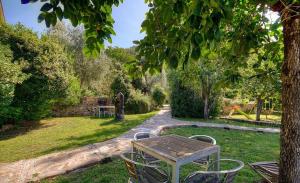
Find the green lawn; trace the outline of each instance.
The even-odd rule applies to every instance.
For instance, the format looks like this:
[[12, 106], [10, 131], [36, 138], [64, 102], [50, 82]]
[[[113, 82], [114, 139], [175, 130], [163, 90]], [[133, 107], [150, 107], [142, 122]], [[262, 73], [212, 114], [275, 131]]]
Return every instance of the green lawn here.
[[[279, 156], [279, 134], [270, 134], [251, 132], [244, 132], [232, 130], [215, 129], [207, 128], [196, 128], [189, 127], [185, 128], [181, 128], [171, 129], [165, 132], [163, 135], [170, 134], [176, 134], [188, 137], [189, 136], [199, 134], [204, 134], [212, 136], [217, 140], [217, 144], [221, 146], [221, 158], [229, 158], [242, 160], [246, 165], [239, 173], [235, 180], [236, 183], [251, 183], [260, 179], [259, 178], [256, 173], [251, 170], [246, 164], [250, 162], [263, 161], [268, 161], [277, 160]], [[114, 161], [106, 164], [98, 165], [91, 167], [84, 171], [79, 173], [73, 173], [68, 175], [60, 176], [54, 179], [43, 181], [46, 182], [57, 183], [80, 182], [88, 182], [111, 183], [111, 182], [118, 183], [122, 183], [126, 182], [128, 176], [124, 164], [119, 159], [115, 159]], [[189, 165], [183, 167], [181, 170], [181, 179], [191, 172], [196, 170], [194, 166]]]
[[[260, 117], [262, 122], [263, 121], [269, 121], [280, 122], [281, 120], [281, 115], [268, 115], [266, 119], [266, 115], [262, 115]], [[244, 119], [248, 120], [247, 119], [244, 115], [240, 115], [234, 114], [236, 115], [232, 115], [231, 117], [237, 119]], [[256, 115], [254, 114], [250, 114], [249, 116], [254, 120], [256, 119]]]
[[146, 119], [156, 114], [156, 112], [150, 112], [152, 113], [133, 115], [126, 115], [125, 121], [121, 122], [114, 121], [112, 118], [101, 119], [92, 117], [69, 117], [45, 119], [29, 127], [23, 127], [3, 133], [0, 133], [0, 162], [10, 162], [22, 159], [25, 159], [39, 156], [54, 152], [77, 147], [92, 143], [104, 141], [118, 136], [123, 133], [140, 124]]
[[220, 119], [208, 119], [208, 120], [197, 118], [176, 118], [176, 119], [185, 121], [198, 122], [214, 123], [217, 124], [224, 124], [240, 126], [252, 127], [265, 128], [269, 128], [269, 126], [260, 125], [247, 123], [245, 122], [234, 121], [230, 120]]

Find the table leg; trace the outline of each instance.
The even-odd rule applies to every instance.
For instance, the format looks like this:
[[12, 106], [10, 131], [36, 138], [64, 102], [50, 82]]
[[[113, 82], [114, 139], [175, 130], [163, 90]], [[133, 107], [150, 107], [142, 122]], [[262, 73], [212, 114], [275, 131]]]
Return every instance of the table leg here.
[[172, 183], [179, 183], [179, 166], [177, 165], [173, 165], [172, 168]]
[[220, 149], [219, 147], [217, 154], [216, 153], [217, 158], [216, 156], [217, 162], [217, 167], [216, 168], [218, 172], [220, 169]]

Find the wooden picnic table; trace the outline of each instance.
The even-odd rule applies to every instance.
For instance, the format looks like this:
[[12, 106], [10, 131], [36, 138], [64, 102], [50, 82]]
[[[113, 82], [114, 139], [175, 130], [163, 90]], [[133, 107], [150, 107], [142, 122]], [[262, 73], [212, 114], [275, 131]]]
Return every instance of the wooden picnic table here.
[[[165, 136], [162, 136], [132, 141], [133, 148], [143, 152], [152, 156], [158, 159], [167, 163], [172, 166], [172, 183], [179, 183], [179, 171], [181, 166], [192, 162], [196, 160], [200, 159], [209, 155], [216, 154], [218, 161], [220, 158], [220, 147], [217, 145], [212, 145], [212, 144], [184, 137], [175, 135], [169, 135]], [[219, 169], [219, 165], [217, 165], [216, 169]]]

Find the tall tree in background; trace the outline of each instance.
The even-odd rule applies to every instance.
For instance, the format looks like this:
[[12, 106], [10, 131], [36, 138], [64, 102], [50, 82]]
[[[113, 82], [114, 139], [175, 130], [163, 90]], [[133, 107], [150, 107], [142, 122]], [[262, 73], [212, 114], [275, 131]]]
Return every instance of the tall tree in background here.
[[183, 72], [182, 76], [184, 81], [187, 81], [185, 85], [194, 89], [197, 90], [200, 95], [201, 103], [203, 103], [201, 111], [204, 119], [208, 119], [211, 113], [219, 104], [220, 95], [221, 91], [221, 87], [224, 82], [224, 70], [222, 67], [222, 59], [217, 57], [216, 53], [211, 53], [208, 60], [208, 58], [201, 58], [197, 61], [192, 62], [187, 64]]
[[[143, 24], [143, 29], [147, 34], [143, 41], [138, 42], [140, 53], [148, 57], [147, 67], [161, 67], [165, 60], [169, 65], [176, 66], [181, 62], [186, 63], [191, 56], [195, 59], [200, 57], [202, 47], [215, 47], [222, 37], [222, 33], [231, 32], [231, 37], [230, 42], [233, 49], [231, 62], [233, 66], [237, 65], [239, 60], [243, 57], [248, 55], [250, 50], [257, 47], [257, 45], [264, 41], [266, 34], [262, 31], [261, 27], [265, 19], [264, 13], [268, 8], [280, 13], [281, 22], [283, 26], [284, 48], [284, 61], [282, 69], [282, 106], [283, 110], [281, 140], [280, 171], [280, 183], [287, 182], [296, 183], [300, 178], [300, 160], [299, 156], [300, 142], [300, 52], [300, 4], [299, 0], [255, 0], [251, 1], [217, 0], [145, 0], [151, 7]], [[98, 52], [103, 44], [105, 39], [111, 41], [110, 35], [114, 33], [112, 28], [113, 22], [111, 14], [113, 5], [117, 5], [122, 1], [100, 0], [85, 0], [79, 1], [71, 0], [67, 1], [63, 0], [45, 1], [41, 10], [43, 11], [39, 17], [39, 21], [45, 20], [47, 26], [56, 25], [57, 17], [70, 19], [74, 26], [83, 23], [86, 30], [86, 52], [91, 53]], [[35, 2], [38, 0], [22, 0], [23, 3]], [[239, 27], [231, 27], [232, 24], [239, 25]]]

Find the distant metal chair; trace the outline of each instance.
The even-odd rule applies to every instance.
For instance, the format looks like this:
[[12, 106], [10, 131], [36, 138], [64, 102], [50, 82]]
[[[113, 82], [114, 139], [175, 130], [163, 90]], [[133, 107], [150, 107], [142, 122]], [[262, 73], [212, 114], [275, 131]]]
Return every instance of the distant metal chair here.
[[[195, 136], [191, 136], [188, 138], [193, 139], [209, 143], [215, 145], [216, 145], [216, 141], [213, 137], [205, 135], [193, 135]], [[195, 161], [193, 162], [201, 166], [208, 166], [210, 160], [210, 156], [206, 156], [208, 157], [205, 157]]]
[[138, 140], [142, 139], [149, 138], [152, 136], [156, 136], [154, 135], [149, 132], [138, 132], [134, 134], [134, 140]]
[[[208, 171], [197, 171], [192, 173], [188, 176], [185, 178], [184, 183], [229, 183], [233, 183], [235, 177], [239, 170], [240, 170], [244, 167], [244, 163], [242, 161], [229, 159], [221, 159], [221, 160], [213, 162], [212, 166], [211, 166], [210, 166]], [[217, 171], [211, 170], [210, 171], [211, 167], [215, 168], [216, 167], [216, 163], [222, 163], [220, 162], [225, 162], [225, 164], [233, 163], [237, 165], [233, 168], [229, 170], [223, 170]]]
[[277, 183], [279, 178], [279, 164], [276, 162], [257, 162], [255, 163], [251, 163], [248, 165], [264, 179], [264, 181], [265, 181], [269, 183]]
[[[154, 135], [149, 132], [139, 132], [134, 135], [134, 140], [138, 140], [154, 137], [156, 137], [156, 135]], [[144, 159], [146, 163], [157, 163], [161, 160], [159, 160], [143, 152], [140, 152], [140, 153]]]
[[193, 135], [195, 136], [191, 136], [188, 138], [193, 139], [205, 142], [210, 143], [214, 145], [216, 145], [216, 141], [213, 137], [205, 135]]
[[166, 183], [170, 180], [169, 179], [168, 173], [161, 169], [160, 168], [159, 166], [146, 164], [142, 163], [143, 160], [140, 154], [132, 152], [130, 153], [126, 153], [121, 155], [121, 157], [124, 161], [130, 177], [129, 176], [128, 183]]

